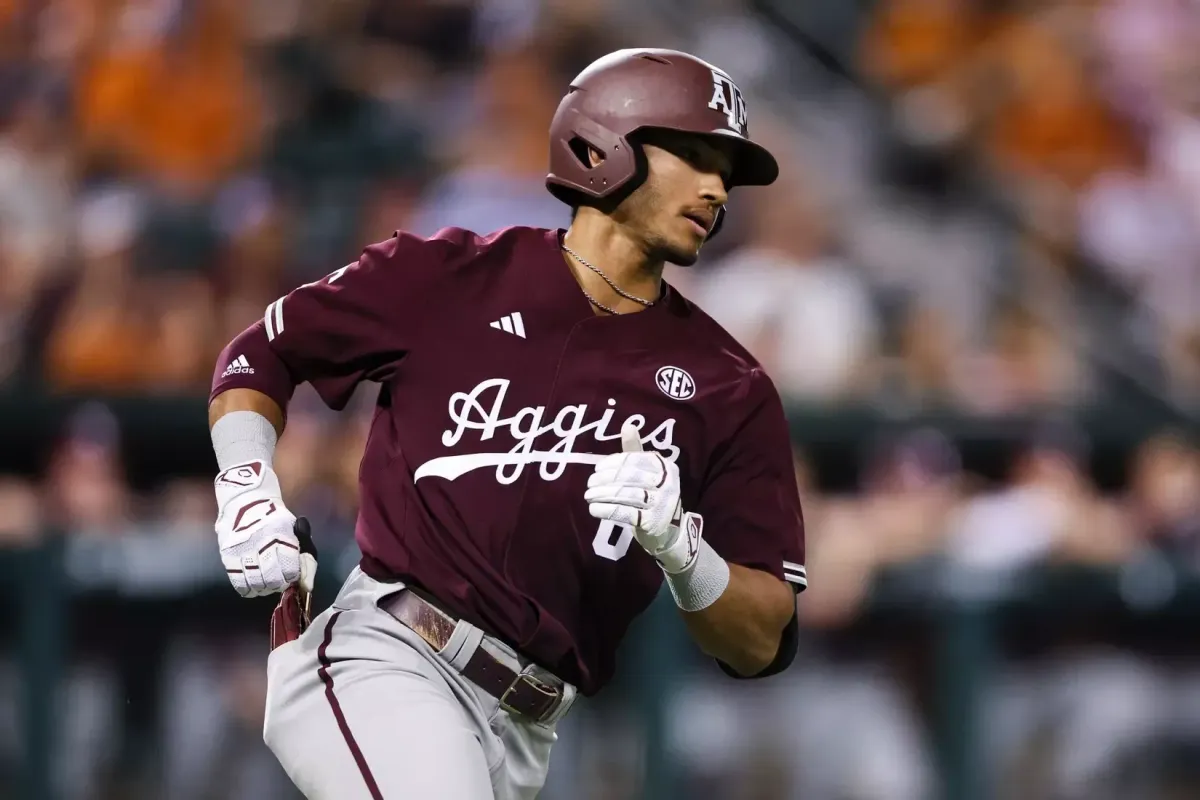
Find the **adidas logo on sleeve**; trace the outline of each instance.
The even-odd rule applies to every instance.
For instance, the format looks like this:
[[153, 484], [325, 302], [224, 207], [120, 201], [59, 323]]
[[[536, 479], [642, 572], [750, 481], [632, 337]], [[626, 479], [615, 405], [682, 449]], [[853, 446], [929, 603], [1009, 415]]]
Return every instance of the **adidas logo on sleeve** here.
[[249, 364], [245, 356], [241, 354], [229, 364], [227, 368], [220, 377], [225, 378], [235, 374], [254, 374], [254, 370]]

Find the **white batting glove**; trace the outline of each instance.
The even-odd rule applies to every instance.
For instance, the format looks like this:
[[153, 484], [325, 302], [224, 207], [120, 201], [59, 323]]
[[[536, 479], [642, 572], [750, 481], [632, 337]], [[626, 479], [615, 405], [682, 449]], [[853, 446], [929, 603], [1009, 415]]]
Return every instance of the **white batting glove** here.
[[700, 515], [681, 511], [679, 468], [657, 453], [642, 451], [638, 429], [627, 423], [621, 430], [622, 452], [607, 456], [598, 463], [589, 479], [584, 498], [589, 504], [589, 513], [595, 518], [633, 527], [635, 540], [670, 574], [683, 572], [693, 564], [697, 554], [704, 522]]
[[[279, 481], [272, 467], [260, 459], [231, 467], [218, 475], [214, 483], [219, 512], [215, 527], [222, 561], [234, 588], [244, 597], [253, 597], [281, 592], [288, 586], [301, 580], [302, 564], [300, 543], [295, 532], [296, 518], [283, 503]], [[305, 575], [306, 582], [311, 590], [311, 576]], [[314, 570], [316, 562], [308, 556]]]

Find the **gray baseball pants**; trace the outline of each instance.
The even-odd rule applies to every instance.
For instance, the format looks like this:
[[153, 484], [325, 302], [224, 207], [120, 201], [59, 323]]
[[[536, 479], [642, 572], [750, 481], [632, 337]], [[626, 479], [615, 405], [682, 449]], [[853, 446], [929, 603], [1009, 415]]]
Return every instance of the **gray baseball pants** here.
[[461, 620], [443, 652], [436, 651], [422, 638], [378, 606], [381, 599], [403, 588], [403, 584], [377, 582], [355, 567], [331, 607], [316, 617], [301, 638], [276, 648], [269, 657], [264, 739], [298, 789], [311, 800], [533, 800], [545, 782], [557, 722], [567, 713], [576, 695], [572, 687], [550, 720], [540, 724], [500, 707], [498, 700], [461, 676], [453, 664], [466, 663], [475, 647], [482, 647], [512, 668], [520, 670], [515, 652]]

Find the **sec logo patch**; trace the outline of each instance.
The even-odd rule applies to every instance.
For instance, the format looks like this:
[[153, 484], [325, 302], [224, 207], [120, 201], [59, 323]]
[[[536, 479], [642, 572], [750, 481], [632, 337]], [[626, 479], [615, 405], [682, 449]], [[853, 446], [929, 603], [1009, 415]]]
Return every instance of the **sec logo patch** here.
[[695, 384], [692, 378], [685, 370], [671, 366], [663, 366], [656, 374], [656, 383], [662, 392], [673, 399], [686, 400], [692, 398], [695, 393]]

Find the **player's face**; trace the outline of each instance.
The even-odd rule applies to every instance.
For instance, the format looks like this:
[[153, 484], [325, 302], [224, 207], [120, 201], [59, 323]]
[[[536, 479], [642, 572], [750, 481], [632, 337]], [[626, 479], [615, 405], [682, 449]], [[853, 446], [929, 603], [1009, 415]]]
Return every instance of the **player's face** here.
[[665, 131], [653, 131], [640, 138], [647, 161], [648, 173], [646, 181], [624, 201], [618, 211], [624, 218], [623, 222], [641, 235], [651, 253], [667, 262], [688, 266], [695, 262], [719, 209], [727, 200], [727, 182], [732, 170], [732, 160], [726, 149], [704, 137]]

